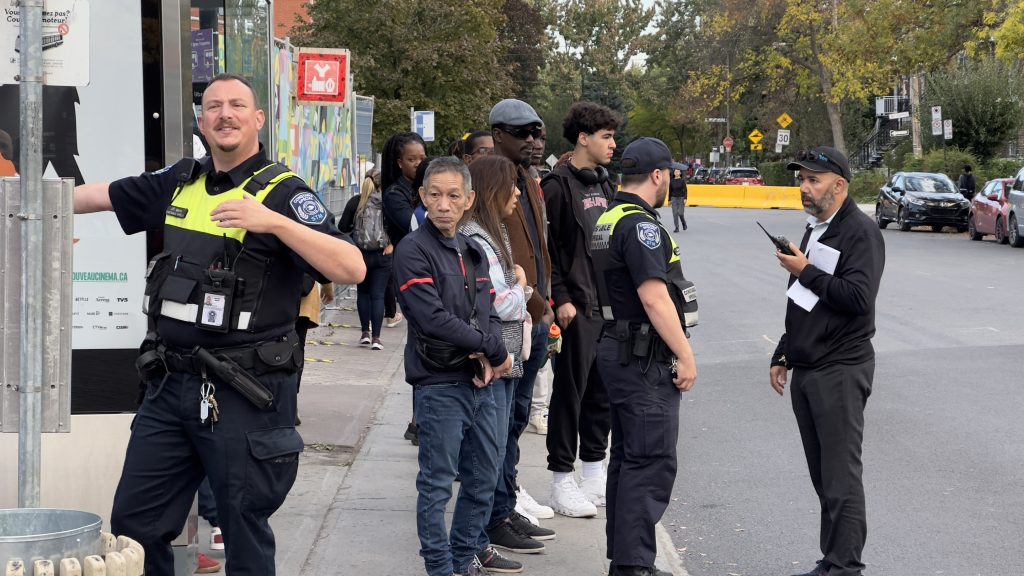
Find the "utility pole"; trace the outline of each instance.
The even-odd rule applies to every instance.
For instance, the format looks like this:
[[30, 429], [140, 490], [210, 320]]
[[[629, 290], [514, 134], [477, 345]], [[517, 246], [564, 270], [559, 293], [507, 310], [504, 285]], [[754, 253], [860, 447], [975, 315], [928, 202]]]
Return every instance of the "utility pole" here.
[[920, 76], [917, 74], [913, 74], [910, 80], [911, 120], [912, 144], [913, 156], [918, 159], [923, 157], [923, 151], [921, 137], [921, 128], [919, 116], [920, 104]]
[[42, 182], [42, 93], [43, 79], [42, 56], [42, 30], [43, 0], [20, 0], [20, 7], [20, 132], [20, 180], [22, 200], [21, 211], [17, 216], [20, 226], [22, 278], [21, 282], [20, 337], [21, 357], [20, 361], [19, 479], [18, 504], [20, 508], [39, 508], [40, 502], [43, 351], [43, 295], [42, 213], [43, 209]]

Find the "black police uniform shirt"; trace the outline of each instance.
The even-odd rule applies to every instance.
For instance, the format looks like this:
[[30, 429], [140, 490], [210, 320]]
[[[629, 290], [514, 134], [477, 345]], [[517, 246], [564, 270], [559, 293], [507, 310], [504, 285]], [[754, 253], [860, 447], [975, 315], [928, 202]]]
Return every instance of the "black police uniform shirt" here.
[[[110, 184], [110, 196], [113, 209], [125, 234], [147, 231], [163, 230], [167, 209], [178, 186], [177, 171], [171, 167], [117, 180]], [[298, 198], [308, 203], [311, 195], [319, 203], [316, 195], [301, 178], [291, 177], [280, 181], [264, 200], [263, 204], [272, 210], [317, 231], [350, 241], [335, 225], [333, 215], [320, 203], [321, 213], [312, 214], [302, 210]], [[276, 265], [269, 269], [277, 281], [301, 283], [304, 272], [323, 284], [330, 281], [274, 235], [247, 233], [243, 249], [252, 256], [273, 260]], [[291, 326], [262, 333], [253, 333], [237, 330], [222, 334], [200, 330], [191, 324], [161, 317], [158, 324], [158, 333], [168, 345], [186, 348], [196, 346], [226, 347], [261, 341], [287, 332]], [[235, 189], [258, 170], [270, 164], [261, 145], [259, 152], [227, 172], [215, 171], [211, 157], [200, 159], [200, 174], [206, 174], [205, 185], [208, 194], [215, 195]], [[292, 306], [298, 314], [299, 297], [293, 302], [265, 303], [261, 305]], [[301, 287], [294, 292], [301, 297]]]
[[[669, 263], [673, 250], [672, 239], [656, 219], [659, 214], [644, 200], [635, 194], [619, 191], [609, 206], [609, 211], [622, 203], [636, 204], [650, 215], [630, 214], [619, 220], [610, 239], [609, 252], [609, 270], [613, 272], [606, 275], [608, 292], [616, 318], [633, 322], [650, 322], [638, 293], [638, 288], [648, 279], [660, 279], [669, 284]], [[629, 274], [622, 274], [621, 270], [626, 270]]]

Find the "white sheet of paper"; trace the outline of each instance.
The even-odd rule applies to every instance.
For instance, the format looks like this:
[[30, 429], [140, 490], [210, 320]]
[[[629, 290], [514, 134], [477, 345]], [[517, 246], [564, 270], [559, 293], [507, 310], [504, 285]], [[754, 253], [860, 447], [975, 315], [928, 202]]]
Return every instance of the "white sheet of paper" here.
[[[834, 274], [841, 252], [822, 243], [815, 243], [808, 255], [809, 262], [816, 267], [829, 274]], [[819, 300], [818, 296], [797, 281], [793, 283], [787, 291], [787, 296], [803, 309], [810, 312]]]

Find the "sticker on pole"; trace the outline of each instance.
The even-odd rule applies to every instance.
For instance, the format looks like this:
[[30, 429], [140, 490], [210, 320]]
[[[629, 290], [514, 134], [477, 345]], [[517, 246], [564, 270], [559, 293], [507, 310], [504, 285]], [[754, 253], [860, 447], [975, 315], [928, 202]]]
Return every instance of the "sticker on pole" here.
[[[46, 0], [43, 7], [41, 37], [42, 51], [42, 67], [45, 86], [87, 86], [90, 81], [90, 15], [89, 0]], [[22, 8], [15, 2], [4, 2], [3, 19], [0, 24], [0, 84], [19, 84], [21, 55], [24, 51], [20, 28]]]
[[338, 105], [345, 104], [350, 86], [348, 79], [349, 67], [349, 50], [311, 48], [299, 48], [298, 75], [296, 98], [299, 104]]

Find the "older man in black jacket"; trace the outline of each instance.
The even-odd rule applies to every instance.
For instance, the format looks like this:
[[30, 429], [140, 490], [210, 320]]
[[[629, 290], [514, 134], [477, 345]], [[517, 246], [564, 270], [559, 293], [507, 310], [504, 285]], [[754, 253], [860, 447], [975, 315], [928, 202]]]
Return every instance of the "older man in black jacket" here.
[[821, 505], [820, 546], [824, 557], [805, 576], [860, 576], [864, 567], [861, 558], [867, 530], [861, 459], [865, 403], [871, 391], [874, 369], [874, 354], [871, 339], [875, 332], [875, 302], [884, 266], [884, 243], [878, 227], [847, 194], [851, 174], [846, 156], [833, 148], [819, 147], [800, 153], [788, 169], [798, 169], [803, 207], [811, 215], [800, 247], [790, 244], [792, 255], [776, 252], [781, 265], [791, 274], [785, 330], [770, 364], [771, 387], [781, 396], [787, 382], [788, 369], [793, 369], [791, 396], [811, 479]]
[[[415, 400], [419, 431], [419, 473], [417, 477], [417, 525], [427, 576], [445, 576], [483, 573], [475, 556], [498, 479], [496, 405], [488, 383], [511, 371], [512, 361], [501, 336], [501, 322], [493, 308], [493, 293], [487, 272], [488, 261], [482, 249], [472, 240], [457, 232], [459, 222], [474, 200], [469, 171], [460, 159], [449, 157], [436, 159], [427, 169], [420, 195], [429, 216], [424, 225], [404, 238], [396, 250], [394, 272], [400, 303], [409, 321], [409, 335], [405, 352], [406, 380], [416, 388]], [[457, 471], [461, 472], [462, 482], [449, 535], [446, 529], [445, 512]]]

